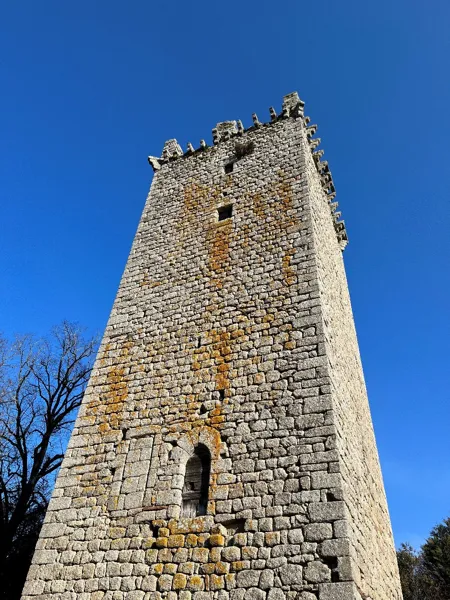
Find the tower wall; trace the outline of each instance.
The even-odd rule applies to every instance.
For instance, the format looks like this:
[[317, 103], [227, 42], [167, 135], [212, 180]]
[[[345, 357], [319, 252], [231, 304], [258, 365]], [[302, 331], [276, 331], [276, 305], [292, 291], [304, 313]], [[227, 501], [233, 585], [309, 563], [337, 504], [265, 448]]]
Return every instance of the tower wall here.
[[[82, 405], [56, 485], [22, 599], [133, 600], [345, 600], [400, 598], [398, 576], [392, 564], [393, 545], [340, 253], [345, 236], [341, 226], [334, 227], [328, 201], [316, 169], [328, 171], [311, 155], [311, 131], [306, 129], [300, 100], [295, 94], [285, 98], [282, 115], [244, 131], [240, 123], [221, 123], [214, 131], [215, 146], [183, 154], [174, 140], [166, 144], [162, 159], [149, 159], [156, 173]], [[186, 465], [199, 447], [211, 460], [206, 514], [190, 518], [182, 516]], [[231, 205], [232, 217], [219, 220], [220, 209]]]
[[343, 559], [352, 573], [358, 588], [372, 598], [398, 598], [398, 567], [385, 494], [365, 385], [342, 255], [338, 250], [338, 243], [328, 207], [324, 201], [323, 192], [312, 156], [306, 153], [308, 186], [312, 211], [314, 245], [317, 264], [326, 351], [333, 404], [333, 418], [337, 431], [336, 445], [339, 453], [344, 497], [349, 513], [348, 525], [351, 550], [349, 558]]

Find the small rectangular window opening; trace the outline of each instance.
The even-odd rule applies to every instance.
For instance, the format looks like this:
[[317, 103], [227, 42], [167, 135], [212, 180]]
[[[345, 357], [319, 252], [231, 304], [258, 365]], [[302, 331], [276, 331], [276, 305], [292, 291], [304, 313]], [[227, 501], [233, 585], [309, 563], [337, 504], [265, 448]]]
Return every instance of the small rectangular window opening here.
[[231, 205], [228, 205], [218, 208], [218, 221], [220, 221], [231, 218], [233, 213], [233, 206]]
[[228, 162], [230, 163], [225, 164], [224, 169], [225, 173], [228, 174], [232, 172], [233, 171], [234, 163], [232, 162]]

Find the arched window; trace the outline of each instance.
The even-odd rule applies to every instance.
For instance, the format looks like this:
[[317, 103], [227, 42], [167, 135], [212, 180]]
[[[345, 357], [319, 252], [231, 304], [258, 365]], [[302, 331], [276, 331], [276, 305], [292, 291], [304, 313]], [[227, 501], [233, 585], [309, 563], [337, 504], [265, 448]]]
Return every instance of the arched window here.
[[207, 447], [203, 445], [196, 446], [193, 456], [188, 461], [186, 465], [186, 471], [182, 497], [182, 517], [192, 518], [198, 516], [205, 515], [207, 509], [209, 485], [211, 460], [210, 453]]

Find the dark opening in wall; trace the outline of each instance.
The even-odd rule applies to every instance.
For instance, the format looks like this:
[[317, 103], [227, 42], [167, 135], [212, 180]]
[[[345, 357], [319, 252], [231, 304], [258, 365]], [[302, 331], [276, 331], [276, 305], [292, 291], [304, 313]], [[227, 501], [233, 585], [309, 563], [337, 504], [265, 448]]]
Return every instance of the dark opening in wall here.
[[223, 401], [225, 398], [225, 391], [224, 389], [220, 389], [219, 391], [219, 395], [220, 401]]
[[338, 558], [336, 557], [323, 557], [323, 561], [331, 570], [331, 580], [332, 582], [336, 582], [340, 580], [339, 576], [338, 563]]
[[228, 174], [232, 172], [234, 167], [234, 162], [230, 162], [226, 164], [225, 163], [224, 170], [227, 175]]
[[245, 531], [245, 519], [235, 519], [221, 523], [226, 527], [228, 535], [232, 536], [236, 534], [237, 533], [241, 533]]
[[218, 208], [218, 221], [221, 221], [232, 217], [233, 213], [233, 207], [231, 204]]
[[185, 518], [192, 518], [206, 514], [207, 509], [211, 463], [211, 457], [208, 448], [201, 444], [195, 448], [193, 456], [188, 461], [186, 465], [186, 471], [184, 484], [182, 494], [182, 508], [181, 515]]
[[252, 153], [253, 152], [255, 147], [254, 142], [250, 141], [242, 143], [236, 143], [235, 146], [235, 152], [237, 159], [240, 159]]

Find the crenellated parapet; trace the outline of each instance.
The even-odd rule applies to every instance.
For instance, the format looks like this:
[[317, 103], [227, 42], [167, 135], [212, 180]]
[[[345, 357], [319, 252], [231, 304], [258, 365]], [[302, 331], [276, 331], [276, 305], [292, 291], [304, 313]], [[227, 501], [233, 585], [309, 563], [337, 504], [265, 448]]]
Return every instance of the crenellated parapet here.
[[[273, 106], [269, 108], [270, 122], [261, 122], [255, 112], [252, 116], [252, 126], [244, 128], [242, 121], [226, 121], [218, 123], [212, 130], [212, 141], [214, 147], [233, 138], [238, 138], [247, 132], [270, 126], [283, 119], [301, 119], [305, 125], [308, 143], [319, 177], [324, 194], [328, 202], [339, 244], [342, 250], [346, 247], [348, 240], [344, 221], [340, 220], [341, 213], [336, 211], [338, 205], [335, 201], [336, 192], [331, 172], [327, 161], [323, 161], [324, 150], [318, 148], [322, 140], [318, 137], [313, 137], [317, 131], [317, 125], [310, 123], [310, 118], [304, 115], [304, 108], [305, 104], [299, 97], [297, 92], [293, 92], [283, 97], [282, 109], [279, 115]], [[189, 141], [184, 152], [175, 138], [165, 142], [161, 157], [148, 156], [148, 161], [154, 171], [159, 171], [164, 164], [205, 151], [209, 148], [208, 144], [202, 139], [197, 149]], [[246, 152], [246, 144], [236, 139], [236, 151], [238, 154], [242, 146], [242, 152]]]
[[345, 226], [345, 222], [340, 220], [341, 212], [337, 211], [338, 204], [335, 200], [336, 192], [331, 172], [329, 166], [328, 161], [322, 159], [324, 153], [324, 149], [318, 149], [321, 143], [321, 138], [317, 137], [313, 137], [317, 132], [318, 126], [315, 124], [310, 125], [310, 117], [305, 117], [306, 132], [310, 149], [320, 180], [321, 185], [328, 202], [333, 220], [335, 230], [340, 247], [343, 251], [348, 242], [348, 238]]

